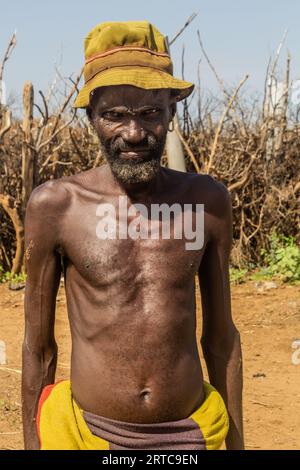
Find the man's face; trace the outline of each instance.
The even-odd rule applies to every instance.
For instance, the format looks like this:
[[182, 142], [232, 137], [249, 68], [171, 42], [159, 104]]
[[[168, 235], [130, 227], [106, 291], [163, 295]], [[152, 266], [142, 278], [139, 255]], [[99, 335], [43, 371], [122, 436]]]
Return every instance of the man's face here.
[[171, 98], [171, 90], [146, 90], [132, 86], [124, 85], [98, 88], [91, 98], [91, 118], [107, 160], [115, 177], [122, 183], [129, 184], [152, 181], [159, 169], [169, 124], [176, 110], [175, 100]]

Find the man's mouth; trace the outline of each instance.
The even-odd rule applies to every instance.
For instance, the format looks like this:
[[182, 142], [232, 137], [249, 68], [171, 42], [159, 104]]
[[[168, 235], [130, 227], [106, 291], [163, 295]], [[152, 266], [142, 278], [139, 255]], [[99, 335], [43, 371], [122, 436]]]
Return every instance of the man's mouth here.
[[120, 152], [120, 156], [125, 159], [129, 159], [144, 158], [149, 157], [150, 151], [149, 149], [145, 148], [141, 149], [136, 149], [124, 150]]

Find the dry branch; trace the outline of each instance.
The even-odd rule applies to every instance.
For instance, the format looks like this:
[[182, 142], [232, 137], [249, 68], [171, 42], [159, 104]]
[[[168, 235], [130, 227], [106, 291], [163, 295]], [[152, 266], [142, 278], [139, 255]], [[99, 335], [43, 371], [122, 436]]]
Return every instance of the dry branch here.
[[11, 126], [11, 112], [7, 107], [3, 112], [4, 117], [3, 122], [4, 120], [4, 124], [1, 130], [0, 131], [0, 144], [3, 139], [5, 134], [10, 130]]
[[72, 81], [73, 85], [71, 88], [69, 93], [62, 104], [60, 109], [56, 116], [53, 126], [52, 135], [55, 134], [56, 129], [60, 119], [70, 102], [74, 94], [78, 89], [78, 84], [82, 76], [83, 72], [83, 67], [80, 72], [74, 81]]
[[8, 196], [0, 193], [0, 204], [11, 220], [15, 231], [16, 241], [16, 249], [15, 256], [13, 261], [12, 270], [12, 274], [16, 274], [21, 272], [23, 264], [24, 250], [24, 227], [17, 208], [15, 199], [10, 196]]
[[193, 13], [187, 20], [184, 25], [175, 35], [169, 42], [169, 46], [171, 46], [191, 23], [196, 17], [197, 17], [198, 13]]
[[14, 32], [10, 40], [4, 55], [4, 57], [0, 65], [0, 81], [2, 81], [3, 77], [4, 69], [6, 61], [7, 62], [11, 55], [13, 50], [15, 47], [17, 42], [16, 37], [16, 32]]
[[213, 164], [214, 159], [219, 138], [224, 124], [224, 121], [228, 113], [231, 108], [233, 103], [237, 96], [240, 89], [246, 81], [248, 79], [248, 75], [246, 75], [240, 82], [237, 87], [232, 96], [229, 102], [227, 107], [225, 108], [218, 125], [209, 159], [208, 163], [205, 168], [206, 172], [209, 173], [211, 168]]
[[35, 153], [31, 145], [31, 131], [33, 119], [33, 101], [34, 97], [33, 86], [31, 82], [25, 82], [23, 93], [23, 133], [22, 156], [22, 208], [24, 213], [29, 198], [35, 184], [35, 176], [36, 170], [35, 165], [36, 161], [35, 157]]
[[197, 30], [198, 39], [201, 50], [208, 64], [216, 78], [225, 96], [229, 101], [230, 97], [225, 88], [224, 83], [219, 76], [215, 68], [209, 58], [204, 47], [200, 34], [200, 32], [201, 31]]
[[179, 129], [179, 125], [175, 125], [175, 131], [177, 134], [182, 144], [193, 164], [197, 173], [200, 173], [200, 167], [193, 153], [188, 144], [182, 135]]

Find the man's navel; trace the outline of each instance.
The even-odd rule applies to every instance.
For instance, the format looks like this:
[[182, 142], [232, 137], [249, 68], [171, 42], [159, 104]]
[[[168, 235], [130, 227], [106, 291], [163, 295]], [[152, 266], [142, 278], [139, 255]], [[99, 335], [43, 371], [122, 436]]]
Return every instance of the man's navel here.
[[147, 388], [142, 389], [139, 395], [141, 400], [146, 403], [150, 400], [151, 396], [151, 392], [150, 388], [146, 387]]

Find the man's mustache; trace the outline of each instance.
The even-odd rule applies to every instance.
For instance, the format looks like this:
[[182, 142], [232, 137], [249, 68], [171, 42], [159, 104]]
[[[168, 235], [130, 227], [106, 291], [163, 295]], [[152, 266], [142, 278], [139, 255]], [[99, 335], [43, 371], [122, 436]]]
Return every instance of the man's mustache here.
[[111, 141], [110, 150], [112, 154], [117, 154], [122, 152], [126, 152], [142, 150], [149, 151], [149, 152], [158, 150], [160, 147], [159, 142], [154, 136], [150, 135], [137, 144], [131, 144], [125, 141], [122, 137], [117, 137], [112, 143]]

